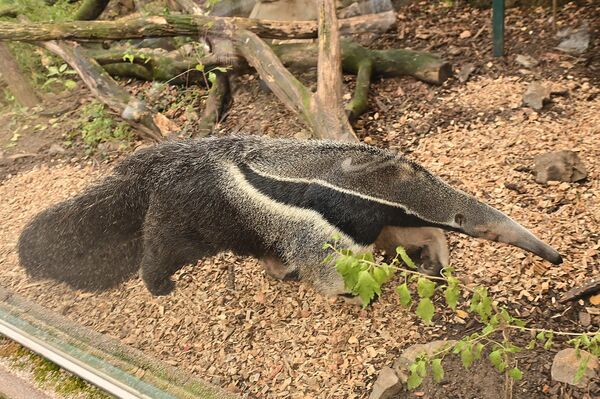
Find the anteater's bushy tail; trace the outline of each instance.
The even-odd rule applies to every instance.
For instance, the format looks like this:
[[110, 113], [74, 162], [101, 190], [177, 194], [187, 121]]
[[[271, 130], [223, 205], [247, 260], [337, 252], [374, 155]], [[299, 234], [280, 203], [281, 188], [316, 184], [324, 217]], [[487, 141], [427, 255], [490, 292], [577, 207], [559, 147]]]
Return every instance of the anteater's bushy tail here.
[[74, 198], [58, 204], [36, 215], [23, 230], [18, 243], [20, 262], [32, 278], [50, 278], [65, 282], [75, 288], [90, 290], [100, 290], [112, 287], [124, 281], [137, 272], [141, 261], [142, 251], [142, 227], [148, 200], [132, 176], [113, 175]]

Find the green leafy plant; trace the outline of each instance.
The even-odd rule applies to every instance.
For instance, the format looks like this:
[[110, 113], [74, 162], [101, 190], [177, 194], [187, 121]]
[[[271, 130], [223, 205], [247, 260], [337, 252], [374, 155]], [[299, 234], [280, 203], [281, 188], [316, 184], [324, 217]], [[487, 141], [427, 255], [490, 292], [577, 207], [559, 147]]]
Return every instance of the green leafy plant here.
[[[552, 348], [555, 336], [573, 337], [569, 342], [580, 354], [580, 349], [584, 348], [595, 356], [600, 356], [600, 331], [593, 333], [579, 333], [555, 331], [548, 329], [533, 327], [526, 327], [525, 321], [512, 316], [506, 308], [496, 304], [486, 288], [480, 286], [470, 287], [462, 283], [453, 274], [453, 270], [447, 266], [442, 272], [442, 277], [433, 277], [422, 274], [403, 248], [398, 247], [396, 256], [388, 263], [383, 262], [377, 263], [372, 253], [364, 253], [356, 254], [347, 249], [341, 249], [337, 247], [338, 238], [334, 236], [331, 242], [324, 244], [323, 248], [331, 250], [325, 259], [325, 263], [333, 262], [338, 273], [343, 277], [346, 288], [361, 299], [363, 307], [368, 306], [376, 295], [382, 295], [382, 286], [395, 276], [399, 276], [400, 282], [395, 288], [401, 305], [412, 310], [427, 325], [431, 324], [436, 312], [436, 305], [458, 311], [459, 307], [468, 308], [468, 312], [460, 309], [464, 313], [469, 314], [481, 324], [481, 329], [463, 338], [430, 356], [420, 355], [409, 368], [408, 389], [414, 389], [420, 386], [426, 376], [430, 373], [435, 381], [440, 382], [444, 377], [443, 358], [450, 353], [459, 356], [464, 367], [468, 369], [474, 362], [484, 358], [484, 353], [488, 353], [486, 357], [498, 372], [504, 373], [507, 380], [517, 381], [523, 379], [523, 373], [519, 368], [513, 354], [526, 350], [532, 350], [539, 345], [546, 350]], [[524, 349], [514, 344], [512, 337], [514, 332], [526, 334], [530, 334], [534, 337]], [[576, 383], [583, 377], [590, 357], [582, 356], [575, 380]]]
[[52, 65], [47, 67], [47, 79], [42, 86], [42, 88], [45, 88], [52, 84], [57, 83], [64, 86], [67, 89], [71, 90], [75, 88], [77, 84], [74, 80], [67, 78], [68, 76], [78, 74], [74, 70], [69, 68], [67, 64], [64, 63], [58, 66]]
[[[132, 134], [131, 129], [127, 123], [115, 121], [111, 115], [106, 111], [104, 105], [96, 101], [93, 101], [82, 108], [81, 129], [81, 138], [88, 154], [94, 153], [100, 143], [112, 141], [120, 142], [125, 146], [132, 138]], [[72, 140], [79, 133], [75, 132], [69, 136], [66, 144], [72, 144]]]

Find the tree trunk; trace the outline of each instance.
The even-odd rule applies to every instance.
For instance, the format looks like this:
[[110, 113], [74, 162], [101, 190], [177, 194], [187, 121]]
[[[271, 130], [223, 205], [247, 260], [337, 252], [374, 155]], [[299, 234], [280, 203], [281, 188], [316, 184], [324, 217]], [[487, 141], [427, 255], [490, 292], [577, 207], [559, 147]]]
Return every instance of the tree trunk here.
[[314, 115], [315, 123], [320, 126], [315, 132], [318, 137], [346, 141], [355, 141], [356, 137], [343, 108], [342, 86], [341, 50], [337, 16], [336, 16], [335, 0], [318, 0], [319, 28], [317, 78], [317, 90], [311, 101], [311, 111]]
[[22, 74], [17, 63], [10, 52], [8, 46], [4, 43], [0, 43], [0, 70], [4, 80], [7, 85], [10, 92], [15, 98], [17, 102], [23, 106], [31, 108], [39, 104], [40, 101], [29, 81]]
[[[180, 36], [195, 36], [206, 34], [231, 38], [234, 30], [239, 29], [249, 30], [262, 37], [283, 39], [300, 38], [306, 39], [317, 37], [317, 24], [312, 21], [291, 21], [285, 22], [232, 17], [213, 17], [197, 15], [167, 15], [123, 19], [115, 21], [83, 21], [32, 23], [22, 23], [0, 22], [0, 40], [31, 41], [67, 40], [88, 41], [119, 40], [149, 37]], [[391, 11], [383, 13], [360, 16], [341, 20], [341, 33], [376, 32], [389, 29], [391, 20], [395, 21], [395, 13]]]

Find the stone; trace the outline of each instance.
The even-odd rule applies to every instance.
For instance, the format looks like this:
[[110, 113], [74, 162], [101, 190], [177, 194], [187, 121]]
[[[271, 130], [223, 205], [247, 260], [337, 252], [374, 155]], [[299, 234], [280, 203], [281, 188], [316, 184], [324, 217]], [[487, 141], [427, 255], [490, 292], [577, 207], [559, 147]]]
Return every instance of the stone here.
[[379, 374], [377, 379], [374, 384], [369, 399], [389, 399], [400, 393], [403, 388], [403, 384], [392, 368], [386, 366], [382, 368]]
[[476, 68], [473, 64], [469, 63], [465, 63], [461, 68], [457, 75], [458, 78], [460, 82], [464, 83], [469, 79], [470, 75], [474, 72]]
[[287, 0], [269, 1], [261, 0], [256, 3], [250, 15], [250, 18], [283, 21], [298, 21], [317, 20], [317, 6], [316, 0]]
[[404, 350], [398, 359], [393, 363], [393, 369], [403, 384], [406, 382], [410, 373], [409, 369], [410, 365], [414, 363], [419, 355], [424, 354], [431, 357], [440, 351], [448, 347], [455, 345], [457, 341], [453, 340], [437, 340], [424, 344], [416, 344], [411, 346]]
[[569, 28], [562, 30], [557, 33], [557, 37], [564, 38], [556, 48], [561, 51], [571, 54], [582, 54], [588, 49], [590, 42], [590, 32], [588, 24], [584, 24], [581, 28], [574, 30]]
[[53, 144], [52, 144], [48, 150], [48, 154], [50, 155], [54, 155], [61, 154], [65, 153], [67, 151], [60, 145], [55, 143]]
[[585, 179], [587, 176], [587, 171], [585, 166], [579, 157], [575, 152], [567, 150], [562, 151], [547, 153], [539, 155], [534, 158], [534, 163], [533, 170], [535, 174], [535, 181], [542, 184], [546, 184], [550, 181], [575, 182]]
[[[584, 389], [590, 382], [595, 380], [598, 376], [600, 365], [597, 357], [584, 350], [580, 350], [580, 356], [578, 357], [574, 348], [568, 348], [557, 353], [554, 358], [551, 369], [552, 380], [570, 384]], [[578, 369], [581, 363], [584, 359], [588, 359], [586, 368], [582, 378], [576, 383], [575, 378]]]
[[540, 111], [543, 107], [544, 103], [550, 100], [551, 91], [539, 82], [531, 82], [528, 87], [522, 98], [524, 104], [530, 107], [535, 110]]
[[530, 68], [534, 67], [538, 65], [538, 61], [532, 57], [527, 55], [518, 54], [516, 57], [516, 62], [526, 68]]

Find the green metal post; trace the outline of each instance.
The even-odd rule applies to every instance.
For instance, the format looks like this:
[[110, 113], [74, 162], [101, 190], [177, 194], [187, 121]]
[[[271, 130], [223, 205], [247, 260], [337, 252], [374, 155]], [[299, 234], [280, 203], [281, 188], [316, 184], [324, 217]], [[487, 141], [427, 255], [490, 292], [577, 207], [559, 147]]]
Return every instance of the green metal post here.
[[505, 0], [492, 0], [492, 25], [493, 55], [496, 57], [502, 57], [504, 54], [504, 28], [505, 6]]

